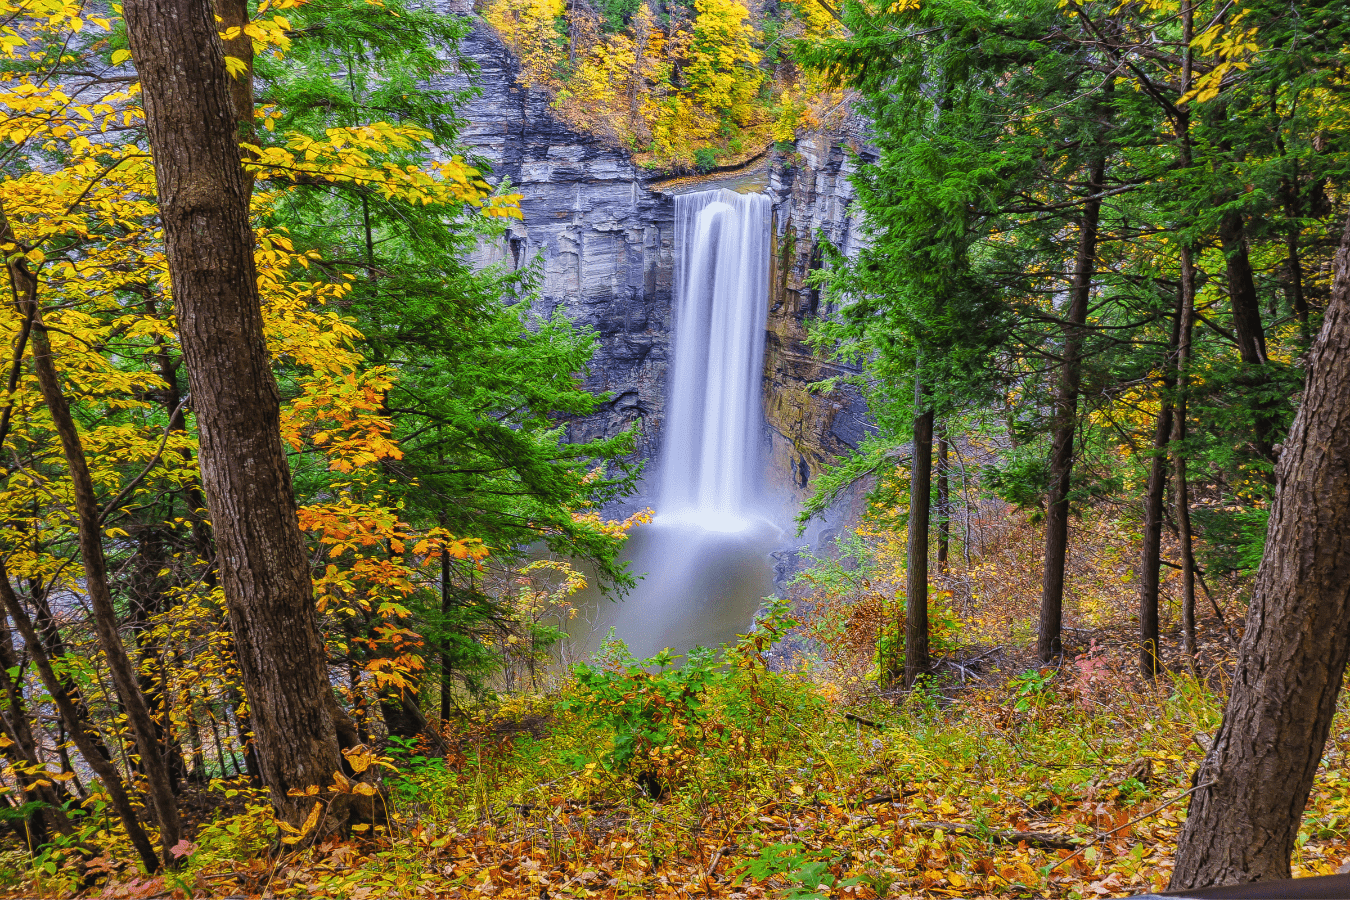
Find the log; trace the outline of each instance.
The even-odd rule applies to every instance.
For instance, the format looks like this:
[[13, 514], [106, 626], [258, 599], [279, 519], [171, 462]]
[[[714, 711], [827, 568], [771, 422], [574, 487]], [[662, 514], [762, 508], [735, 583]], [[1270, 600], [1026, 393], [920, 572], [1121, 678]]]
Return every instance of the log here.
[[1013, 831], [995, 831], [957, 823], [937, 821], [904, 823], [904, 827], [912, 831], [933, 833], [939, 831], [980, 839], [996, 844], [1015, 845], [1024, 842], [1028, 845], [1049, 849], [1076, 850], [1083, 846], [1082, 842], [1065, 835], [1045, 832]]

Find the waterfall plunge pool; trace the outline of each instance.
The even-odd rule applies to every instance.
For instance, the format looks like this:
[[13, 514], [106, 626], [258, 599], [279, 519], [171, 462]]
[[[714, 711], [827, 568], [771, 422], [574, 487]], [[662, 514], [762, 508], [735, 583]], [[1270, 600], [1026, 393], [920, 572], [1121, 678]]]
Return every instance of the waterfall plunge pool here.
[[773, 551], [783, 547], [788, 534], [761, 511], [770, 507], [763, 495], [763, 363], [770, 274], [770, 204], [767, 196], [720, 189], [677, 195], [675, 201], [674, 350], [669, 383], [668, 415], [655, 479], [654, 520], [633, 532], [623, 553], [640, 584], [626, 596], [614, 603], [592, 588], [573, 600], [581, 614], [568, 623], [570, 646], [563, 657], [583, 658], [596, 650], [611, 630], [641, 659], [668, 647], [682, 653], [696, 646], [715, 647], [750, 629], [756, 612], [775, 589]]
[[668, 647], [681, 654], [696, 646], [716, 647], [747, 631], [765, 598], [775, 593], [772, 553], [784, 544], [785, 532], [766, 519], [746, 519], [738, 530], [706, 530], [687, 520], [659, 518], [632, 531], [622, 554], [640, 583], [627, 596], [615, 599], [603, 596], [588, 577], [589, 586], [571, 599], [579, 614], [567, 622], [568, 639], [563, 658], [568, 662], [583, 660], [596, 651], [611, 630], [639, 658], [647, 658]]

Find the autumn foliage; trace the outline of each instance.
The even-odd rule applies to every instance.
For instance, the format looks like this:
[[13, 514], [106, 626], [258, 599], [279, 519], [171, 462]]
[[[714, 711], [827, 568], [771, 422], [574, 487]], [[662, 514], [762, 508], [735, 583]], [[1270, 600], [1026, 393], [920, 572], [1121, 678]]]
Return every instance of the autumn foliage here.
[[691, 165], [699, 149], [732, 163], [762, 150], [773, 141], [792, 141], [797, 130], [820, 126], [816, 113], [829, 105], [822, 83], [799, 72], [782, 51], [795, 39], [817, 40], [836, 31], [838, 23], [814, 0], [783, 5], [777, 16], [754, 13], [737, 0], [697, 0], [691, 5], [673, 4], [659, 13], [645, 0], [616, 21], [585, 2], [554, 0], [493, 0], [484, 15], [520, 61], [522, 83], [550, 93], [554, 112], [576, 128], [596, 133], [635, 152], [639, 162], [662, 167]]

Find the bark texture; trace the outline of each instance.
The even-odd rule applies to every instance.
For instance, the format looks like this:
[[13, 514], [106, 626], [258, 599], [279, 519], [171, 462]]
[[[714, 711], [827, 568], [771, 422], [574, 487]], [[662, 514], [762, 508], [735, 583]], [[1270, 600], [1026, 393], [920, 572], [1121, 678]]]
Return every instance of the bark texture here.
[[1085, 202], [1079, 227], [1079, 245], [1075, 261], [1069, 308], [1066, 315], [1063, 359], [1055, 397], [1055, 426], [1050, 457], [1050, 485], [1047, 500], [1045, 556], [1037, 648], [1039, 659], [1049, 662], [1062, 654], [1062, 609], [1068, 536], [1069, 500], [1074, 457], [1074, 444], [1081, 379], [1083, 342], [1095, 265], [1101, 202], [1097, 195], [1105, 178], [1105, 162], [1103, 158], [1093, 164], [1088, 189], [1091, 198]]
[[903, 683], [906, 688], [912, 687], [917, 679], [930, 670], [928, 603], [928, 566], [934, 414], [931, 409], [915, 417], [907, 553], [905, 652]]
[[1199, 785], [1180, 839], [1172, 889], [1290, 877], [1290, 855], [1316, 769], [1323, 751], [1350, 651], [1350, 224], [1348, 220], [1336, 258], [1336, 278], [1322, 331], [1309, 356], [1308, 375], [1298, 413], [1276, 468], [1277, 485], [1264, 555], [1247, 618], [1232, 688], [1222, 725], [1196, 776]]
[[[343, 761], [328, 701], [331, 691], [289, 469], [279, 430], [279, 397], [266, 350], [248, 212], [249, 186], [241, 165], [236, 118], [221, 43], [209, 0], [128, 0], [124, 8], [130, 46], [141, 80], [179, 330], [200, 436], [202, 479], [217, 543], [218, 559], [262, 774], [278, 809], [290, 820], [303, 819], [313, 801], [288, 797], [289, 790], [328, 783]], [[337, 803], [330, 810], [338, 823], [346, 816]]]

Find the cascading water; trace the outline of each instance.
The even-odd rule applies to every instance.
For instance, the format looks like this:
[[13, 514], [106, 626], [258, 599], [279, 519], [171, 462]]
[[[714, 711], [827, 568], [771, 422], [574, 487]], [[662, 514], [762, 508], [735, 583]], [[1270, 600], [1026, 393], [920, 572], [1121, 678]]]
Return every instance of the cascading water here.
[[764, 597], [773, 592], [771, 553], [783, 532], [756, 511], [762, 499], [757, 488], [763, 416], [761, 403], [763, 354], [768, 302], [770, 204], [767, 197], [717, 190], [675, 197], [675, 263], [674, 356], [652, 523], [634, 530], [624, 550], [632, 572], [642, 580], [617, 606], [593, 597], [586, 619], [571, 626], [576, 650], [592, 650], [610, 627], [641, 658], [665, 647], [714, 646], [747, 630]]
[[716, 190], [677, 196], [675, 202], [676, 291], [674, 361], [657, 504], [657, 514], [679, 518], [712, 530], [733, 530], [743, 526], [762, 422], [761, 387], [769, 272], [769, 201], [765, 195]]

